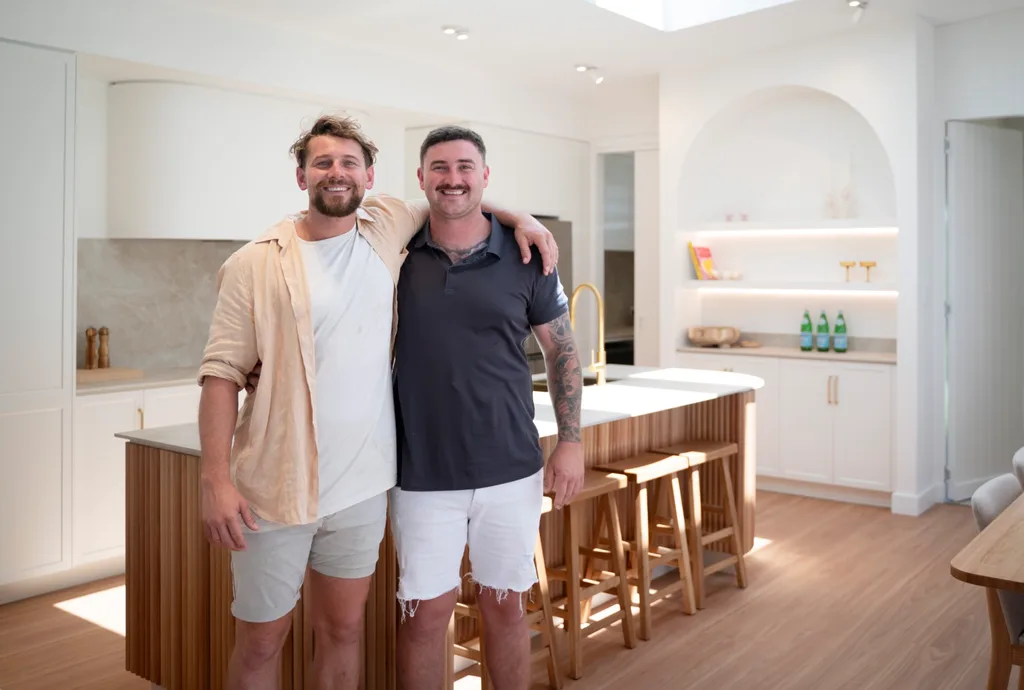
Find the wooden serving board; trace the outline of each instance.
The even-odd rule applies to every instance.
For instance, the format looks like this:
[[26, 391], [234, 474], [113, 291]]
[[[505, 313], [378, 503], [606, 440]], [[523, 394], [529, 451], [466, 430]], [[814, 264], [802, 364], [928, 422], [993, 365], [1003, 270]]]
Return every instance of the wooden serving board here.
[[99, 383], [140, 378], [144, 375], [143, 370], [130, 368], [116, 367], [102, 369], [76, 369], [76, 381], [78, 385], [93, 383]]

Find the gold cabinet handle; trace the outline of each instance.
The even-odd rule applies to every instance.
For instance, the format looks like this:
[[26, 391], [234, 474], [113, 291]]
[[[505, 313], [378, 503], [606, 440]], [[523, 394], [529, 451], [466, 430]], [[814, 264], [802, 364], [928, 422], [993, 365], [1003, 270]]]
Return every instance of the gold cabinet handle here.
[[828, 404], [833, 404], [832, 395], [832, 381], [833, 377], [829, 375], [826, 386], [827, 394]]
[[144, 411], [142, 408], [138, 408], [137, 410], [139, 417], [139, 421], [140, 429], [144, 429], [145, 428], [144, 423]]
[[834, 404], [839, 405], [838, 390], [838, 374], [833, 378], [835, 379], [834, 386]]

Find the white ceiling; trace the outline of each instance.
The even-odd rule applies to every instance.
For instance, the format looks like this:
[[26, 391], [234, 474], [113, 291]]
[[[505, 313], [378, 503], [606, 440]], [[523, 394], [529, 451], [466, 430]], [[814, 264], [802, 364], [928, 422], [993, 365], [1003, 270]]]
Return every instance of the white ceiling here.
[[[595, 86], [573, 69], [577, 62], [600, 66], [608, 83], [658, 73], [663, 67], [702, 64], [845, 31], [857, 31], [875, 24], [918, 14], [934, 24], [946, 24], [1024, 6], [1024, 0], [872, 0], [859, 25], [854, 25], [846, 0], [801, 0], [709, 24], [673, 32], [663, 32], [602, 9], [585, 0], [378, 0], [374, 3], [355, 0], [177, 0], [291, 30], [368, 47], [368, 60], [377, 51], [416, 57], [426, 69], [451, 70], [453, 88], [472, 88], [472, 80], [484, 76], [552, 91], [584, 93]], [[471, 32], [470, 40], [458, 41], [440, 32], [443, 25], [463, 26]]]

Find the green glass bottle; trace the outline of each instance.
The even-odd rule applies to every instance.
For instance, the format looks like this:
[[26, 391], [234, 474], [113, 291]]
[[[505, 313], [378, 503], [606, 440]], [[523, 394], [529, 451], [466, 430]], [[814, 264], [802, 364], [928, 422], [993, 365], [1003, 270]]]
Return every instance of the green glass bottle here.
[[829, 351], [830, 347], [830, 338], [829, 323], [827, 317], [826, 312], [822, 309], [817, 327], [817, 350], [823, 352]]
[[847, 327], [843, 313], [840, 309], [838, 313], [834, 328], [834, 337], [833, 348], [836, 353], [845, 353], [848, 347], [847, 340]]
[[805, 309], [800, 329], [800, 347], [801, 351], [809, 352], [813, 350], [814, 337], [813, 336], [813, 324], [809, 314], [809, 310]]

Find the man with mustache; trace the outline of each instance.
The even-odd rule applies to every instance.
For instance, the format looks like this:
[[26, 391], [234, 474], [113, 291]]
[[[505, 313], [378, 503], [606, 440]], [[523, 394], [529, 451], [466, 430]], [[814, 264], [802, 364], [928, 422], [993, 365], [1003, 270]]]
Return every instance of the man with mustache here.
[[[375, 147], [353, 120], [324, 116], [293, 145], [297, 183], [310, 197], [307, 211], [285, 219], [232, 255], [220, 269], [217, 301], [198, 379], [203, 388], [199, 413], [202, 460], [202, 513], [209, 542], [231, 549], [236, 637], [226, 682], [229, 690], [276, 688], [280, 654], [309, 565], [315, 645], [313, 667], [316, 687], [354, 690], [358, 684], [366, 598], [384, 530], [388, 491], [396, 483], [396, 431], [392, 392], [392, 350], [397, 325], [397, 284], [408, 241], [427, 218], [426, 207], [387, 197], [363, 199], [374, 180]], [[526, 262], [535, 243], [551, 264], [557, 255], [550, 232], [529, 216], [492, 210], [516, 229], [514, 238]], [[238, 394], [259, 361], [265, 374], [239, 411]]]
[[[545, 276], [538, 256], [526, 265], [517, 260], [516, 247], [499, 216], [481, 214], [483, 192], [489, 178], [484, 142], [476, 132], [460, 127], [442, 127], [430, 132], [421, 145], [419, 179], [430, 205], [430, 219], [411, 242], [399, 283], [399, 329], [396, 342], [395, 404], [399, 423], [399, 481], [391, 496], [391, 517], [399, 564], [399, 599], [402, 611], [397, 650], [398, 681], [400, 690], [440, 690], [445, 666], [445, 637], [462, 582], [460, 568], [467, 543], [483, 624], [486, 659], [495, 690], [526, 690], [530, 674], [529, 637], [522, 600], [537, 580], [533, 558], [545, 491], [553, 493], [556, 510], [581, 490], [584, 473], [581, 427], [582, 371], [569, 320], [568, 303], [556, 272]], [[550, 394], [558, 425], [558, 442], [545, 467], [535, 423], [531, 373], [522, 344], [532, 331], [544, 352]]]

